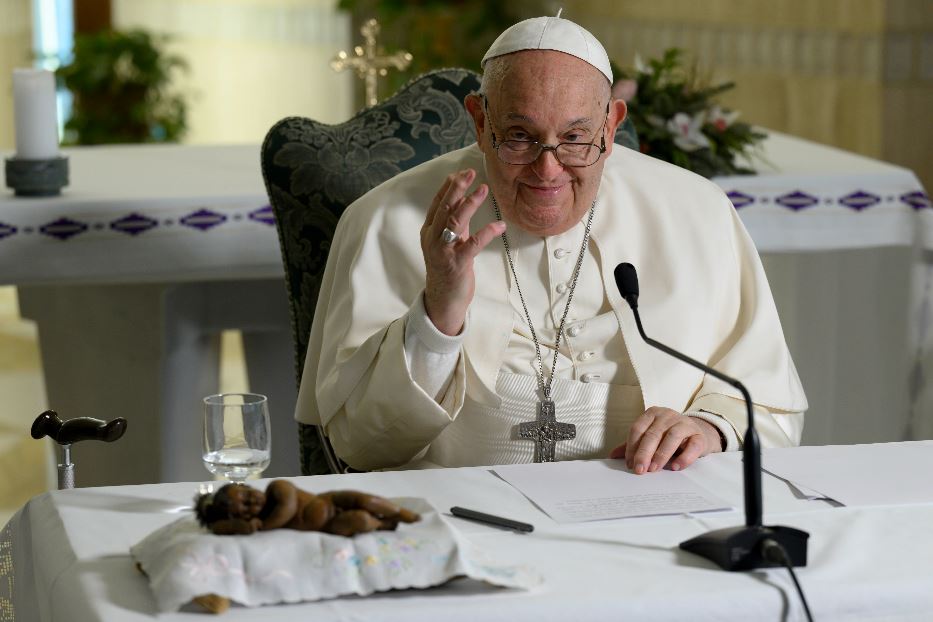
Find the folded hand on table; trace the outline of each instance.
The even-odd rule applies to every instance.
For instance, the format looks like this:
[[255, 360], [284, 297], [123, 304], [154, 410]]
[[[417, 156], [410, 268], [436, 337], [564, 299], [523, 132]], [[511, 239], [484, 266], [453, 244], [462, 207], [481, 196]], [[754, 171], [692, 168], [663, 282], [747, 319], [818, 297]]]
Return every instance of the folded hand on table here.
[[625, 459], [629, 469], [638, 474], [658, 471], [666, 466], [675, 471], [681, 470], [691, 465], [700, 457], [723, 450], [724, 443], [720, 439], [721, 435], [715, 426], [702, 419], [686, 416], [671, 409], [659, 407], [650, 407], [632, 424], [627, 441], [611, 451], [609, 457], [615, 459]]

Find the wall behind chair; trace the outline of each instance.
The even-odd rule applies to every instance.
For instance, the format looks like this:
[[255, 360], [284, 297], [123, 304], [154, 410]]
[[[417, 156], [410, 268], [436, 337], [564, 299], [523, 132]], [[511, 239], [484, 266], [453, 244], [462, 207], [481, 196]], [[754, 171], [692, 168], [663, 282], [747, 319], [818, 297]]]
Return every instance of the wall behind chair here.
[[933, 7], [931, 0], [702, 0], [583, 0], [568, 4], [564, 15], [588, 27], [605, 45], [612, 58], [622, 66], [631, 67], [636, 52], [645, 58], [658, 56], [666, 47], [681, 47], [717, 80], [734, 80], [738, 87], [723, 97], [724, 103], [742, 112], [742, 120], [912, 168], [928, 188], [933, 187], [933, 125], [928, 118], [933, 105]]
[[12, 83], [12, 72], [14, 68], [31, 66], [31, 23], [30, 0], [0, 0], [0, 150], [11, 150], [15, 147]]
[[299, 115], [325, 122], [343, 121], [353, 114], [353, 74], [333, 72], [328, 63], [338, 51], [351, 47], [350, 17], [336, 11], [336, 0], [113, 0], [113, 27], [119, 29], [139, 27], [171, 36], [170, 49], [186, 58], [191, 71], [177, 83], [189, 100], [189, 130], [185, 143], [259, 143], [273, 123], [286, 116]]

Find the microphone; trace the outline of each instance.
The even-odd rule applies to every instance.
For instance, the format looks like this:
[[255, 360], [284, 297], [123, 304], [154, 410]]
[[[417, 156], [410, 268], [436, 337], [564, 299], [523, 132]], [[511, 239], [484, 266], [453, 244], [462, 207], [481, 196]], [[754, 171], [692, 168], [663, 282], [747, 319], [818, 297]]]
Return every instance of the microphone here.
[[745, 526], [714, 530], [680, 543], [680, 548], [711, 560], [725, 570], [749, 570], [759, 568], [780, 566], [767, 551], [775, 544], [782, 545], [792, 566], [806, 566], [808, 533], [791, 527], [781, 526], [763, 526], [762, 520], [761, 449], [758, 435], [754, 425], [754, 414], [751, 397], [745, 386], [738, 380], [648, 337], [643, 328], [637, 305], [639, 292], [636, 268], [631, 263], [620, 263], [614, 270], [615, 280], [620, 293], [632, 309], [639, 333], [646, 343], [738, 389], [742, 395], [746, 404], [748, 424], [743, 447], [743, 473], [745, 508]]

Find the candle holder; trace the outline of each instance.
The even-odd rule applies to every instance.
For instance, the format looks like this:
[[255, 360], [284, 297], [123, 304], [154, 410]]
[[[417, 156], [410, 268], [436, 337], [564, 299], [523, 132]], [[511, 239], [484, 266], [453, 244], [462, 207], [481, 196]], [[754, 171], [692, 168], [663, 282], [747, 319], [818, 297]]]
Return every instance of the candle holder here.
[[69, 184], [68, 157], [60, 156], [44, 159], [26, 159], [13, 156], [5, 159], [5, 173], [6, 185], [14, 190], [15, 196], [33, 197], [58, 196], [61, 192], [61, 188]]

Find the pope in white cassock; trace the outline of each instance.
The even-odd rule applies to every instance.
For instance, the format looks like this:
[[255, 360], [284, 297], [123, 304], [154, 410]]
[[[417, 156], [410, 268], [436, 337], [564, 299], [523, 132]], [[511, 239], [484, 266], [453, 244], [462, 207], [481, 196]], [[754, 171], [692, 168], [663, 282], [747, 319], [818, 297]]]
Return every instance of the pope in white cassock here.
[[798, 445], [807, 402], [789, 352], [758, 255], [728, 198], [712, 182], [684, 170], [612, 143], [627, 110], [624, 101], [611, 99], [612, 74], [605, 49], [591, 34], [568, 19], [543, 17], [519, 22], [500, 35], [483, 58], [482, 92], [466, 97], [465, 105], [475, 122], [478, 143], [422, 164], [380, 185], [351, 205], [341, 218], [330, 253], [312, 329], [296, 413], [298, 421], [323, 426], [338, 456], [356, 469], [478, 465], [613, 457], [623, 459], [635, 473], [684, 468], [708, 453], [738, 449], [746, 427], [745, 405], [735, 389], [645, 344], [638, 335], [634, 317], [614, 285], [613, 270], [621, 261], [635, 264], [640, 274], [640, 303], [646, 330], [652, 337], [743, 381], [755, 400], [756, 424], [764, 447]]

